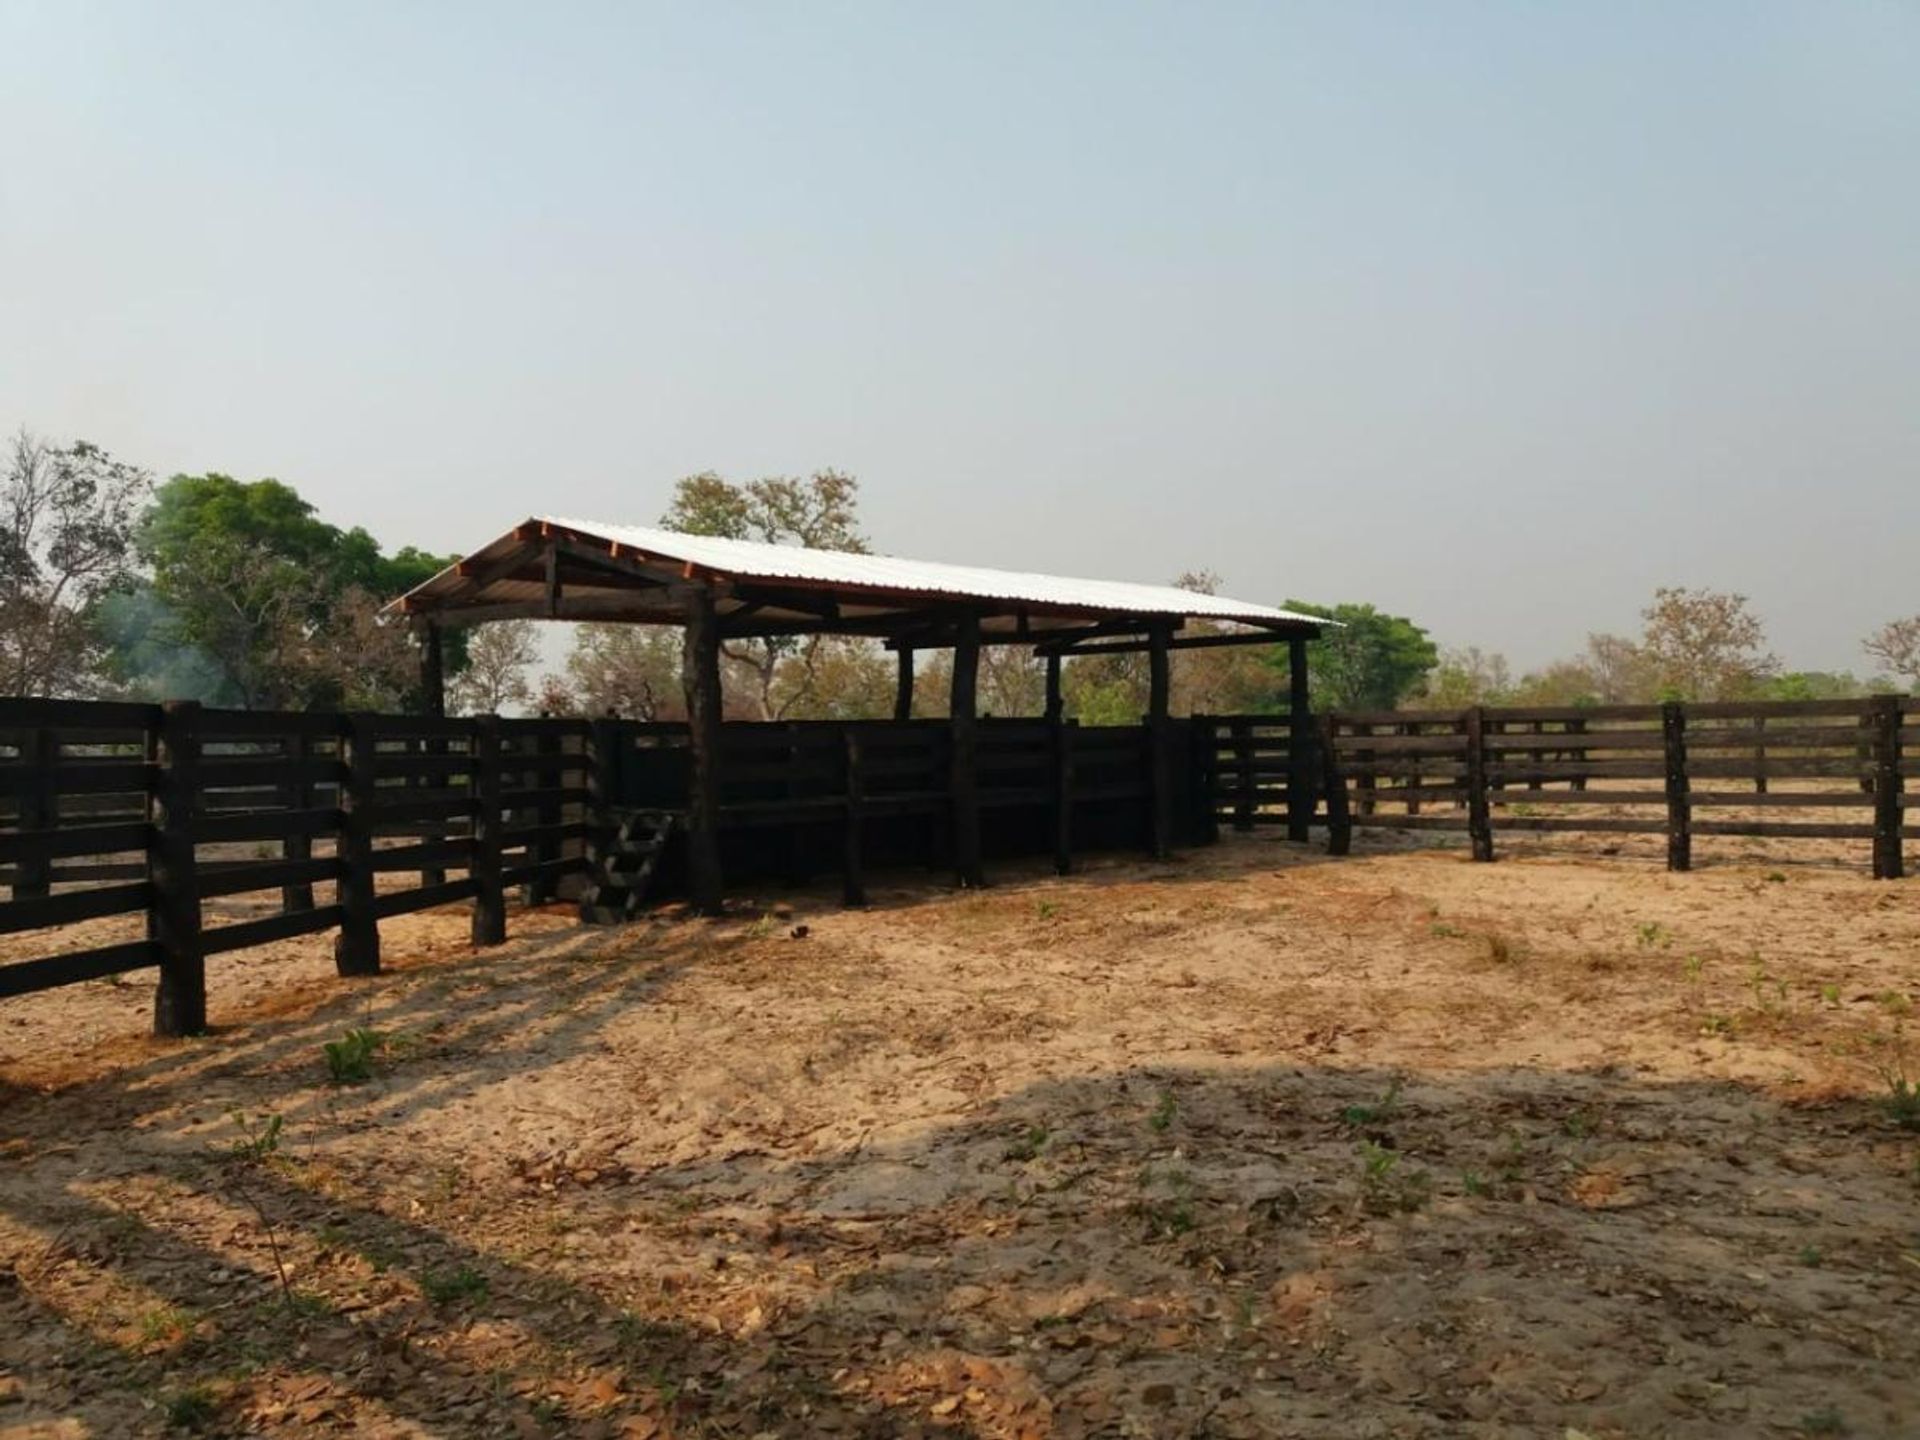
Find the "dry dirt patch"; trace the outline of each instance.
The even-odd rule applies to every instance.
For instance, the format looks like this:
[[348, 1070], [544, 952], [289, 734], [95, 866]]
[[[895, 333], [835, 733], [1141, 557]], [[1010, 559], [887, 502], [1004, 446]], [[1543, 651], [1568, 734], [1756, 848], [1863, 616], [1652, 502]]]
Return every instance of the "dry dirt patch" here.
[[[392, 973], [358, 986], [331, 979], [317, 939], [214, 968], [215, 1036], [178, 1045], [139, 1040], [145, 989], [92, 985], [1, 1008], [0, 1433], [99, 1436], [167, 1432], [394, 1435], [1675, 1436], [1911, 1433], [1920, 1408], [1920, 1140], [1883, 1104], [1920, 958], [1920, 892], [1831, 867], [1731, 863], [1672, 877], [1635, 858], [1535, 853], [1476, 867], [1455, 853], [1379, 848], [1338, 863], [1263, 836], [1162, 866], [1108, 864], [1066, 881], [1013, 871], [978, 895], [902, 887], [856, 915], [815, 896], [787, 897], [795, 912], [579, 932], [560, 915], [518, 916], [507, 948], [471, 953], [457, 911], [387, 928]], [[321, 1047], [359, 1026], [381, 1034], [365, 1083], [333, 1085]], [[280, 1118], [273, 1153], [239, 1162], [232, 1146]]]

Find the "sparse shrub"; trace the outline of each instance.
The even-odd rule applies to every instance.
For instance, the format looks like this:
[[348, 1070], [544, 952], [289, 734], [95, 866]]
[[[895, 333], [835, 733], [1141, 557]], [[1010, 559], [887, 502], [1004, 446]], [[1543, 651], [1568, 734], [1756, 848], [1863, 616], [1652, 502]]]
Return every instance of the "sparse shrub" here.
[[385, 1037], [379, 1032], [362, 1027], [349, 1030], [341, 1040], [323, 1043], [323, 1050], [332, 1083], [340, 1086], [364, 1083], [372, 1078], [374, 1057], [385, 1045]]
[[1037, 918], [1043, 921], [1053, 919], [1059, 911], [1056, 902], [1048, 900], [1039, 900], [1036, 905], [1036, 912]]
[[1637, 930], [1637, 941], [1640, 948], [1645, 949], [1670, 947], [1672, 940], [1671, 933], [1660, 921], [1642, 923]]
[[1787, 877], [1783, 872], [1777, 871], [1768, 871], [1764, 877], [1765, 883], [1779, 884], [1783, 884], [1787, 882]]
[[1849, 1433], [1849, 1426], [1840, 1412], [1834, 1406], [1827, 1406], [1802, 1416], [1799, 1425], [1801, 1432], [1808, 1435], [1844, 1435]]
[[1465, 932], [1458, 927], [1446, 923], [1436, 922], [1430, 925], [1430, 934], [1433, 938], [1442, 939], [1456, 939], [1465, 938]]

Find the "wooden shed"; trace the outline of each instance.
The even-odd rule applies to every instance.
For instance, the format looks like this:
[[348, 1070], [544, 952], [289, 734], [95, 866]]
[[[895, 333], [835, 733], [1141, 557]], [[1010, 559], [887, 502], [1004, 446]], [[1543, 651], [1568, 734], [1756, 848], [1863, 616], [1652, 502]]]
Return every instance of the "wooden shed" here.
[[[1149, 706], [1142, 722], [1149, 845], [1156, 855], [1172, 849], [1180, 757], [1168, 707], [1171, 651], [1202, 646], [1289, 642], [1293, 714], [1306, 715], [1306, 641], [1320, 633], [1322, 620], [1285, 609], [1163, 586], [1066, 577], [753, 542], [555, 517], [536, 517], [514, 527], [393, 603], [421, 628], [428, 705], [440, 710], [442, 630], [516, 618], [672, 625], [682, 629], [687, 765], [684, 795], [662, 806], [684, 831], [688, 889], [701, 909], [718, 910], [724, 894], [722, 831], [752, 807], [724, 804], [729, 748], [721, 739], [721, 645], [731, 639], [807, 635], [858, 636], [880, 641], [899, 656], [894, 722], [909, 724], [918, 650], [951, 649], [951, 689], [939, 747], [945, 774], [937, 796], [917, 790], [918, 803], [940, 810], [960, 883], [982, 881], [980, 722], [976, 706], [978, 658], [983, 645], [1028, 645], [1046, 662], [1046, 712], [1039, 723], [1061, 729], [1060, 663], [1073, 656], [1143, 651], [1150, 659]], [[864, 794], [855, 725], [835, 742], [847, 758], [838, 794], [797, 797], [817, 810], [835, 807], [858, 855]], [[1187, 633], [1194, 619], [1234, 626]], [[1039, 824], [1033, 850], [1045, 851], [1047, 826]]]

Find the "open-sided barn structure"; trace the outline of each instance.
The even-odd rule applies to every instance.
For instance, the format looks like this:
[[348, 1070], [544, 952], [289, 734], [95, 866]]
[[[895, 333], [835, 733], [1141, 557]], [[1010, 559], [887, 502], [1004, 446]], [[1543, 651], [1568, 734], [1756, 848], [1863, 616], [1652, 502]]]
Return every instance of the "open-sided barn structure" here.
[[[629, 805], [678, 816], [685, 829], [687, 882], [697, 905], [717, 909], [723, 893], [723, 831], [781, 814], [792, 825], [811, 812], [839, 811], [836, 821], [858, 831], [845, 812], [864, 803], [874, 814], [945, 811], [954, 868], [963, 884], [982, 878], [982, 805], [1009, 799], [984, 777], [976, 700], [979, 651], [986, 645], [1028, 645], [1047, 662], [1046, 726], [1061, 728], [1061, 661], [1074, 656], [1143, 651], [1149, 658], [1145, 807], [1150, 848], [1165, 855], [1179, 831], [1179, 793], [1186, 779], [1168, 709], [1170, 654], [1185, 647], [1289, 642], [1294, 713], [1305, 714], [1306, 644], [1323, 622], [1307, 614], [1168, 587], [1062, 577], [778, 545], [546, 516], [520, 524], [394, 602], [422, 628], [429, 707], [440, 708], [442, 629], [514, 617], [672, 625], [684, 631], [683, 674], [688, 719], [684, 794], [641, 769], [618, 798]], [[952, 651], [951, 692], [938, 746], [946, 771], [937, 792], [863, 793], [858, 726], [828, 738], [842, 752], [836, 793], [809, 795], [803, 783], [729, 805], [730, 757], [746, 747], [725, 744], [721, 714], [721, 647], [731, 639], [804, 635], [860, 636], [879, 640], [899, 655], [895, 724], [910, 722], [917, 651], [944, 647]], [[788, 754], [789, 782], [805, 781], [807, 757]], [[1032, 825], [1032, 850], [1047, 849], [1044, 818]], [[1188, 633], [1193, 620], [1227, 622], [1202, 634]], [[779, 781], [760, 767], [738, 778]]]

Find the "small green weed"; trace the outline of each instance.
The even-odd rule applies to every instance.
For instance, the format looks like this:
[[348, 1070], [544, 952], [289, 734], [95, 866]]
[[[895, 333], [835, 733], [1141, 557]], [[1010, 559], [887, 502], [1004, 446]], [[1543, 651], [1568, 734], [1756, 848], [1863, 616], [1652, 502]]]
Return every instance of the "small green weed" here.
[[213, 1394], [206, 1386], [194, 1386], [162, 1399], [162, 1410], [166, 1425], [172, 1429], [199, 1433], [212, 1423], [217, 1414], [217, 1404]]
[[139, 1324], [142, 1343], [148, 1345], [172, 1345], [185, 1338], [192, 1330], [195, 1320], [191, 1312], [172, 1306], [162, 1305], [148, 1311], [141, 1316]]
[[1785, 873], [1776, 870], [1767, 872], [1763, 878], [1766, 883], [1775, 884], [1784, 884], [1788, 881]]
[[355, 1028], [348, 1031], [342, 1040], [323, 1043], [323, 1050], [332, 1083], [340, 1086], [364, 1083], [372, 1078], [374, 1057], [385, 1046], [385, 1037], [379, 1032], [365, 1028]]
[[1148, 1123], [1151, 1129], [1159, 1133], [1164, 1133], [1170, 1128], [1177, 1114], [1177, 1100], [1173, 1091], [1169, 1089], [1162, 1092], [1158, 1104], [1149, 1117]]
[[1462, 1183], [1467, 1195], [1478, 1198], [1484, 1198], [1492, 1195], [1492, 1185], [1476, 1171], [1468, 1170], [1462, 1173]]
[[1054, 919], [1058, 912], [1058, 906], [1056, 902], [1049, 900], [1039, 900], [1036, 905], [1036, 917], [1042, 921]]
[[1800, 1417], [1799, 1426], [1802, 1433], [1808, 1435], [1844, 1435], [1849, 1433], [1849, 1426], [1840, 1412], [1834, 1406], [1826, 1406], [1819, 1410], [1810, 1412]]
[[1446, 923], [1436, 922], [1430, 925], [1430, 934], [1433, 938], [1442, 939], [1460, 939], [1465, 938], [1466, 932], [1458, 927]]
[[1404, 1081], [1396, 1075], [1391, 1080], [1387, 1089], [1376, 1103], [1346, 1106], [1340, 1113], [1341, 1120], [1352, 1129], [1389, 1122], [1398, 1111]]
[[1819, 1266], [1823, 1260], [1823, 1254], [1819, 1247], [1813, 1245], [1809, 1245], [1802, 1248], [1798, 1255], [1799, 1263], [1805, 1266], [1814, 1267]]
[[1638, 946], [1643, 949], [1666, 948], [1672, 945], [1672, 933], [1658, 921], [1641, 923], [1636, 930]]
[[1430, 1178], [1425, 1171], [1401, 1170], [1399, 1154], [1393, 1150], [1370, 1141], [1363, 1141], [1359, 1149], [1362, 1164], [1361, 1185], [1361, 1207], [1374, 1215], [1422, 1209], [1428, 1201], [1430, 1192]]
[[1841, 991], [1839, 985], [1830, 983], [1821, 985], [1819, 993], [1823, 1003], [1829, 1008], [1837, 1009], [1840, 1005]]
[[438, 1306], [451, 1305], [465, 1300], [484, 1298], [490, 1290], [490, 1283], [486, 1276], [466, 1264], [450, 1270], [429, 1270], [420, 1276], [420, 1285], [423, 1293], [429, 1301]]
[[1050, 1132], [1046, 1125], [1036, 1124], [1028, 1127], [1019, 1138], [1009, 1143], [1003, 1153], [1005, 1159], [1022, 1163], [1029, 1162], [1037, 1158], [1049, 1138]]

